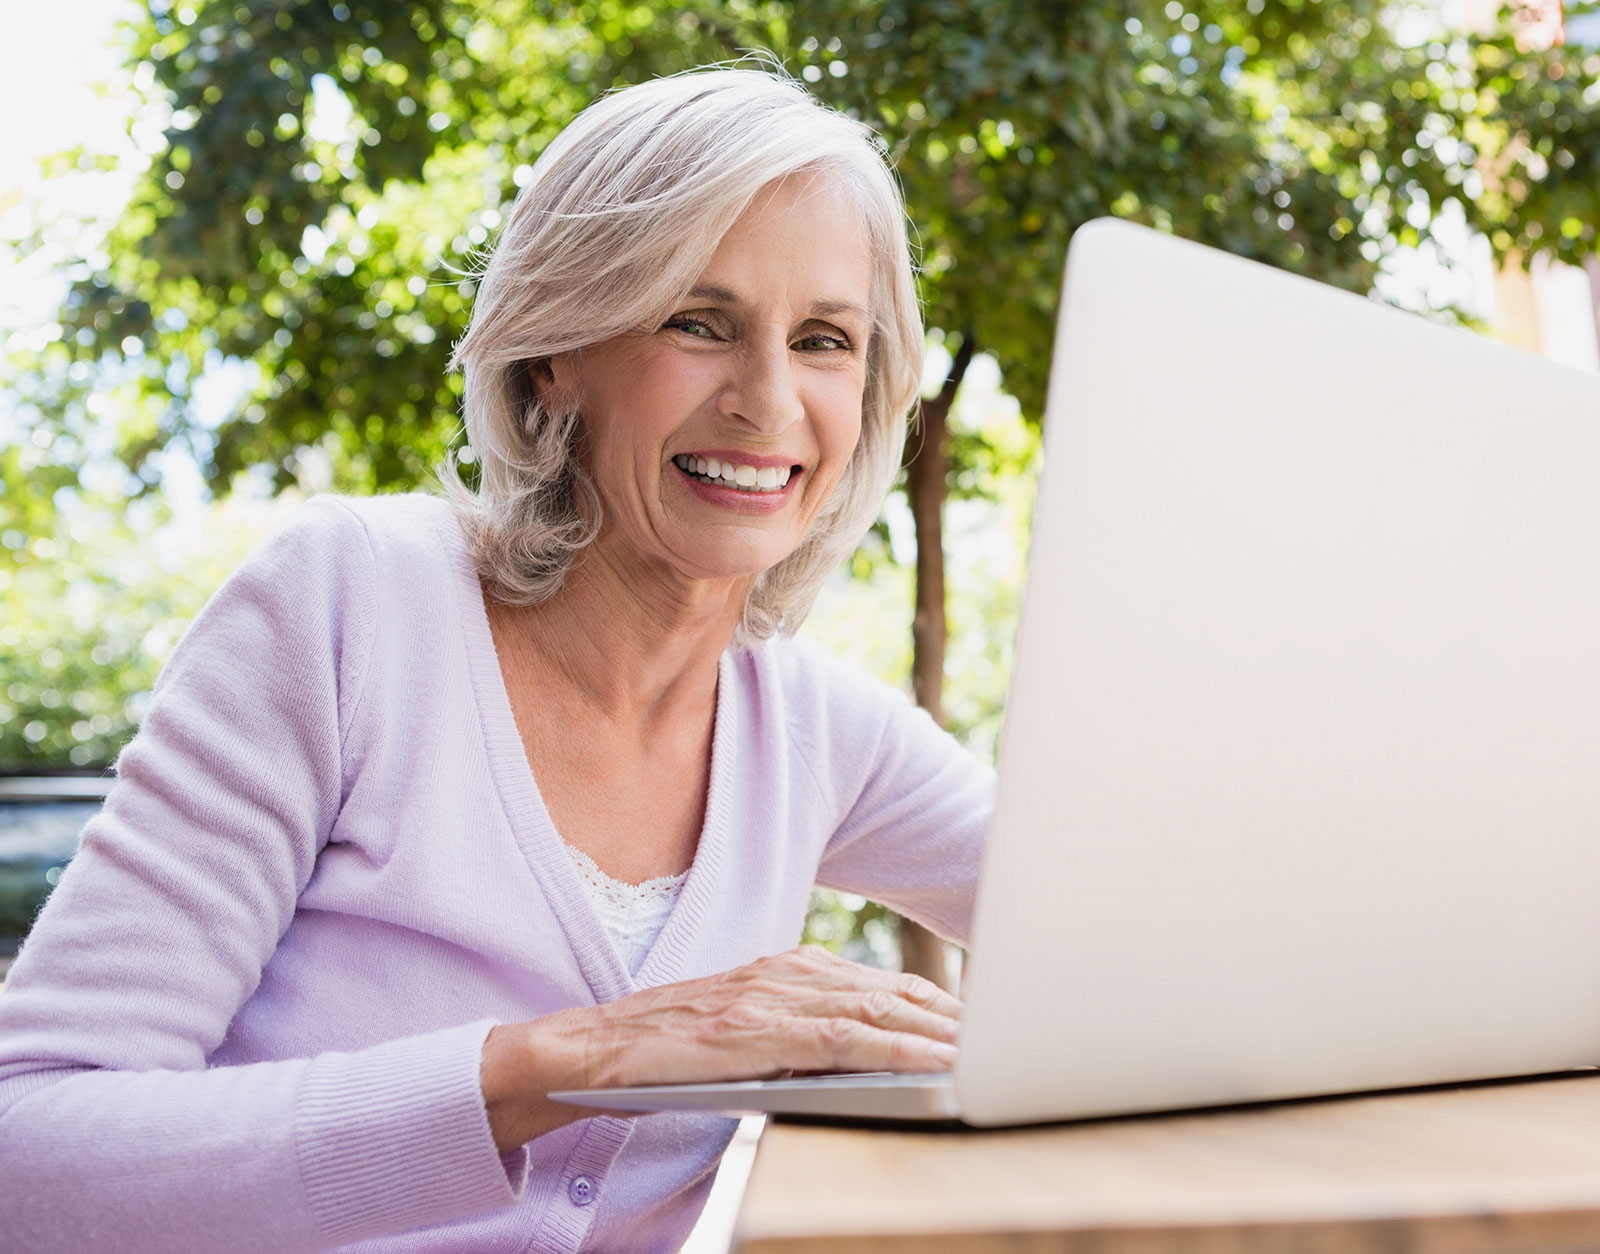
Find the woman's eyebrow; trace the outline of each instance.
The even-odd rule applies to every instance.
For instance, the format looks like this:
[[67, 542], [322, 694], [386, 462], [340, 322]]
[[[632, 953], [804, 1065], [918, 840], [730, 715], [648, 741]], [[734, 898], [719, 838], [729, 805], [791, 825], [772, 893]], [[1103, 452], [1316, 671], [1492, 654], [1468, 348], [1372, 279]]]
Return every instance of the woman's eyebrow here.
[[813, 316], [830, 317], [840, 314], [852, 315], [867, 323], [872, 321], [870, 311], [858, 303], [845, 300], [823, 300], [812, 304], [811, 311]]
[[[830, 317], [842, 314], [850, 314], [866, 322], [871, 323], [871, 312], [858, 303], [847, 300], [825, 299], [814, 302], [810, 307], [809, 315], [815, 317]], [[734, 290], [714, 285], [697, 285], [688, 292], [688, 299], [739, 308], [746, 303]]]
[[738, 306], [744, 303], [737, 293], [729, 289], [712, 285], [697, 285], [688, 292], [688, 299], [707, 301], [711, 303]]

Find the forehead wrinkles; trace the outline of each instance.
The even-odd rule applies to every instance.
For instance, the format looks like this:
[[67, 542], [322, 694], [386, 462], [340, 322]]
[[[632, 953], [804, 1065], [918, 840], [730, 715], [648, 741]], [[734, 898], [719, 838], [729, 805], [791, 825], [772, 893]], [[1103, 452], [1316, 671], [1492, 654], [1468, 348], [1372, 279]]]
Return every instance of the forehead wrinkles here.
[[858, 323], [864, 332], [876, 322], [872, 308], [873, 277], [870, 254], [861, 238], [851, 231], [853, 238], [817, 237], [799, 246], [787, 246], [780, 240], [762, 239], [762, 233], [741, 239], [736, 247], [719, 253], [684, 298], [690, 305], [703, 304], [727, 311], [735, 317], [775, 322], [792, 322], [813, 318]]

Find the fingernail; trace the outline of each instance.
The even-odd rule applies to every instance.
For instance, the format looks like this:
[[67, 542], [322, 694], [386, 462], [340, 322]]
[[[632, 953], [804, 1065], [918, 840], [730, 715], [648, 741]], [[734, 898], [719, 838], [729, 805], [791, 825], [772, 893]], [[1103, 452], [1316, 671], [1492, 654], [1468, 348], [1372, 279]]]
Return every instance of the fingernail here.
[[954, 1064], [958, 1055], [958, 1049], [953, 1045], [936, 1042], [930, 1046], [930, 1053], [936, 1061], [947, 1066]]

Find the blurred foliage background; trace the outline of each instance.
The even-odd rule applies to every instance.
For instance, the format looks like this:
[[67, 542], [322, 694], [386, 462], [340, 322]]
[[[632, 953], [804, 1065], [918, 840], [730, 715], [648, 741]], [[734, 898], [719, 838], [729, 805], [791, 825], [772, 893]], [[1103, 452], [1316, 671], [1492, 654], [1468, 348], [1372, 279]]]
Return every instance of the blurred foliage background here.
[[[897, 497], [806, 628], [898, 684], [911, 677], [913, 597], [950, 609], [949, 647], [936, 640], [945, 720], [981, 754], [992, 755], [1005, 687], [1057, 295], [1068, 238], [1079, 223], [1104, 213], [1125, 216], [1358, 291], [1370, 291], [1394, 255], [1428, 245], [1445, 221], [1480, 234], [1507, 263], [1590, 257], [1600, 216], [1600, 54], [1580, 43], [1532, 46], [1508, 14], [1477, 34], [1448, 30], [1435, 4], [1344, 0], [745, 0], [656, 6], [609, 0], [149, 0], [122, 29], [133, 155], [71, 150], [52, 162], [62, 178], [121, 162], [133, 191], [110, 223], [44, 219], [13, 235], [21, 254], [79, 240], [58, 265], [65, 294], [53, 318], [9, 334], [0, 368], [0, 767], [107, 764], [135, 726], [153, 677], [190, 615], [287, 502], [311, 491], [386, 492], [426, 486], [446, 450], [463, 448], [447, 355], [470, 310], [473, 271], [544, 144], [590, 99], [612, 87], [762, 49], [826, 100], [877, 127], [901, 176], [919, 241], [930, 342], [928, 452], [943, 513], [948, 596], [912, 569], [927, 520]], [[201, 528], [178, 529], [162, 487], [175, 457], [195, 468], [213, 502]], [[883, 948], [853, 902], [826, 902], [816, 934]], [[1592, 3], [1567, 8], [1572, 29], [1596, 13]]]

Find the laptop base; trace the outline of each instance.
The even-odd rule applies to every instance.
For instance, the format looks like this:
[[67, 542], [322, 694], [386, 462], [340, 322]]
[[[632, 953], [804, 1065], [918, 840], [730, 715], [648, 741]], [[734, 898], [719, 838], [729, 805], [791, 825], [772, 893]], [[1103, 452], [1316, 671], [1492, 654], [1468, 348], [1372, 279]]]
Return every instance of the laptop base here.
[[634, 1111], [693, 1110], [735, 1114], [770, 1114], [820, 1119], [927, 1124], [934, 1121], [954, 1125], [959, 1119], [952, 1078], [947, 1073], [911, 1074], [882, 1072], [839, 1075], [806, 1076], [735, 1082], [624, 1087], [596, 1090], [550, 1092], [552, 1100], [595, 1108]]

